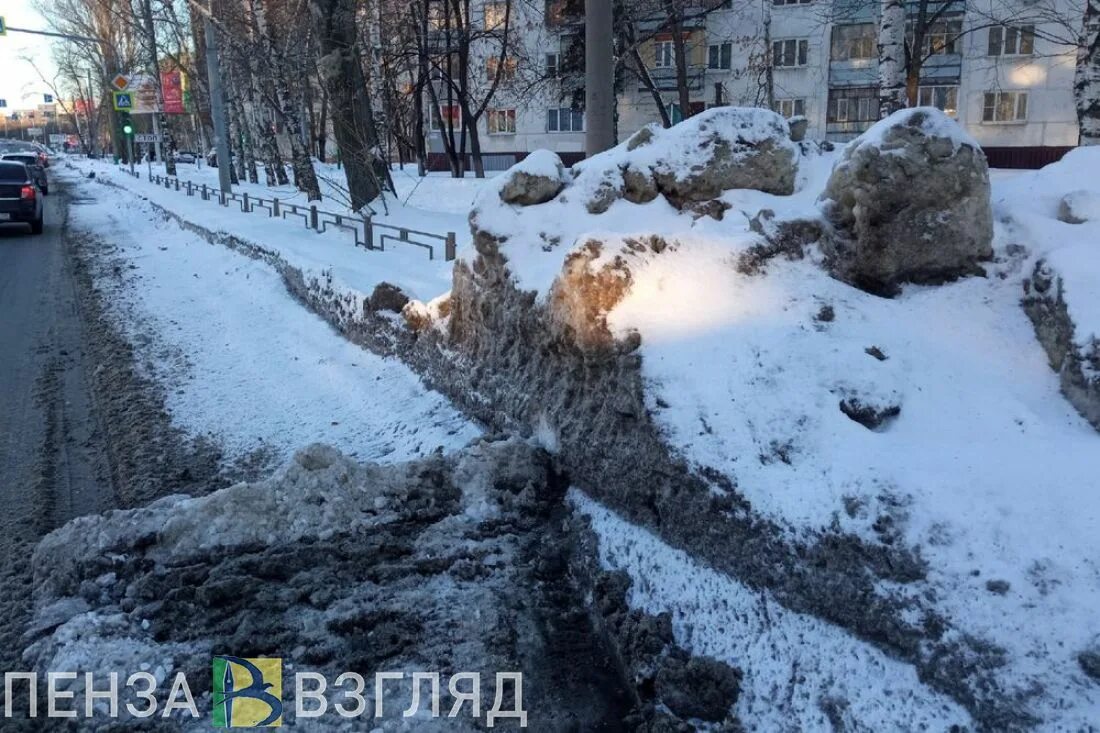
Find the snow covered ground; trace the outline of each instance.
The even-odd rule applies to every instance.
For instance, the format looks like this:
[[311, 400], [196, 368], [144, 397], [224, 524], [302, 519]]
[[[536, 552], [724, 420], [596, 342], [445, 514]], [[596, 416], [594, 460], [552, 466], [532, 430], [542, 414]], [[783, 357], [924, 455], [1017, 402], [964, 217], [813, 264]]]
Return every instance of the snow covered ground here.
[[212, 245], [161, 216], [149, 204], [110, 187], [71, 176], [78, 197], [92, 199], [71, 207], [70, 226], [103, 240], [100, 256], [116, 259], [116, 278], [107, 277], [100, 285], [108, 289], [119, 323], [158, 382], [166, 386], [167, 406], [174, 420], [191, 434], [213, 436], [233, 459], [260, 448], [280, 463], [294, 451], [314, 441], [324, 441], [361, 460], [402, 461], [424, 455], [441, 446], [448, 451], [461, 447], [480, 432], [441, 396], [426, 389], [415, 374], [395, 359], [384, 359], [347, 342], [318, 317], [308, 312], [289, 295], [279, 275], [270, 266], [220, 246]]
[[703, 565], [684, 552], [666, 545], [658, 537], [629, 523], [579, 491], [573, 490], [569, 498], [577, 510], [589, 517], [599, 538], [600, 562], [606, 566], [627, 571], [632, 580], [629, 604], [650, 614], [671, 613], [677, 643], [693, 652], [721, 660], [744, 670], [741, 693], [735, 709], [738, 719], [755, 731], [902, 730], [899, 721], [906, 721], [905, 730], [948, 730], [952, 724], [967, 725], [970, 716], [949, 698], [929, 690], [919, 681], [915, 670], [835, 627], [809, 616], [788, 611], [765, 593], [759, 593]]
[[[355, 246], [352, 233], [334, 228], [324, 233], [313, 232], [292, 216], [275, 220], [262, 211], [244, 214], [236, 203], [222, 208], [213, 197], [209, 201], [148, 182], [144, 165], [137, 179], [104, 161], [71, 160], [80, 170], [134, 191], [186, 220], [218, 232], [233, 235], [281, 257], [308, 276], [331, 280], [335, 290], [355, 295], [369, 294], [383, 281], [397, 285], [412, 297], [427, 301], [451, 289], [451, 263], [444, 261], [443, 242], [438, 242], [432, 261], [424, 249], [387, 240], [384, 251], [371, 251]], [[459, 254], [470, 247], [470, 232], [464, 211], [484, 180], [456, 179], [433, 174], [418, 185], [407, 172], [393, 172], [399, 195], [428, 209], [389, 200], [389, 214], [379, 211], [373, 221], [443, 235], [454, 231]], [[273, 188], [247, 183], [233, 188], [236, 192], [266, 199], [277, 198], [284, 204], [308, 205], [303, 195], [291, 186]], [[217, 187], [217, 169], [180, 166], [180, 179]], [[337, 214], [351, 214], [338, 198], [326, 199], [318, 203], [319, 208]], [[342, 173], [327, 165], [324, 179], [336, 180]], [[323, 191], [338, 196], [327, 183]], [[153, 166], [153, 172], [163, 174], [163, 169]]]
[[[792, 197], [730, 190], [721, 197], [730, 207], [721, 221], [677, 211], [661, 197], [644, 205], [618, 199], [603, 215], [588, 215], [581, 192], [569, 189], [551, 203], [518, 211], [487, 198], [480, 225], [515, 235], [505, 250], [519, 285], [545, 295], [576, 242], [661, 234], [676, 246], [632, 267], [632, 288], [607, 319], [618, 334], [639, 330], [649, 407], [671, 443], [693, 464], [715, 469], [731, 477], [753, 508], [799, 534], [834, 527], [877, 541], [917, 546], [930, 567], [923, 595], [961, 630], [1006, 649], [1006, 665], [996, 672], [1007, 686], [1035, 699], [1031, 709], [1049, 730], [1087, 730], [1100, 719], [1100, 686], [1083, 674], [1076, 656], [1100, 635], [1100, 436], [1067, 404], [1020, 304], [1023, 281], [1040, 256], [1066, 262], [1081, 337], [1100, 333], [1099, 224], [1066, 225], [1054, 219], [1061, 195], [1082, 188], [1100, 191], [1100, 150], [1080, 150], [1041, 172], [992, 172], [996, 254], [986, 276], [935, 287], [907, 286], [894, 300], [875, 297], [828, 277], [813, 254], [803, 261], [772, 260], [763, 275], [743, 275], [733, 266], [736, 256], [758, 240], [748, 229], [749, 216], [769, 207], [781, 218], [818, 216], [816, 201], [837, 154], [809, 155], [801, 160], [798, 188]], [[826, 727], [815, 706], [835, 696], [852, 704], [851, 719], [879, 730], [901, 729], [898, 719], [944, 727], [966, 715], [916, 682], [913, 671], [818, 620], [785, 611], [766, 597], [710, 571], [576, 493], [574, 503], [594, 519], [604, 563], [633, 575], [632, 602], [651, 612], [672, 611], [679, 641], [694, 651], [744, 664], [750, 675], [737, 713], [751, 728], [772, 729], [778, 695], [804, 696], [802, 726], [809, 731]], [[450, 267], [354, 250], [343, 236], [288, 232], [286, 225], [189, 199], [98, 165], [97, 172], [191, 220], [261, 242], [309, 272], [334, 271], [338, 284], [365, 295], [381, 280], [397, 283], [424, 301], [448, 290]], [[460, 256], [472, 257], [464, 214], [481, 182], [431, 178], [417, 184], [395, 174], [410, 203], [391, 215], [409, 227], [424, 221], [447, 222], [460, 236]], [[218, 289], [238, 297], [242, 275], [283, 291], [266, 268], [194, 241], [185, 245], [153, 227], [160, 242], [124, 244], [151, 277], [177, 284], [179, 273], [154, 264], [159, 245], [200, 257], [224, 277]], [[898, 417], [876, 431], [854, 422], [837, 408], [842, 399], [852, 397], [901, 408]], [[875, 700], [888, 695], [895, 705], [889, 718], [876, 718]], [[729, 628], [746, 623], [757, 631], [742, 638]], [[367, 414], [339, 420], [345, 426], [373, 418]], [[432, 409], [422, 394], [411, 402], [431, 414]], [[367, 404], [358, 398], [335, 400], [355, 408]], [[208, 303], [199, 312], [213, 319], [218, 307]], [[355, 349], [355, 364], [366, 364], [369, 356]], [[95, 225], [110, 226], [109, 211]]]

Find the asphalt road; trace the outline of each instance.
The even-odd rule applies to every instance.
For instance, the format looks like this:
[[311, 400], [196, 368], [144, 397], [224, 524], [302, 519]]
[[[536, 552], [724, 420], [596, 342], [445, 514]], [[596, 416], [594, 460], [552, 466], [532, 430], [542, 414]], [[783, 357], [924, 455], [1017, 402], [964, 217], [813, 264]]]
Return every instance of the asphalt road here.
[[82, 330], [83, 326], [65, 235], [65, 221], [70, 201], [66, 187], [54, 178], [45, 207], [45, 232], [33, 237], [24, 225], [0, 225], [0, 673], [19, 670], [20, 637], [30, 609], [30, 555], [38, 537], [74, 516], [110, 508], [113, 501], [107, 456], [88, 385]]

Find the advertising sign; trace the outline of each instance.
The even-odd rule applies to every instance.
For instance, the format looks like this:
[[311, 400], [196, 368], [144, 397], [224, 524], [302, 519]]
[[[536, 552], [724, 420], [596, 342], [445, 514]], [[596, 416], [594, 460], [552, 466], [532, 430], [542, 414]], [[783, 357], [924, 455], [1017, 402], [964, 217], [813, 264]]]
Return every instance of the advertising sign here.
[[186, 114], [184, 99], [182, 74], [178, 71], [170, 71], [161, 73], [161, 81], [164, 104], [164, 113], [169, 114]]

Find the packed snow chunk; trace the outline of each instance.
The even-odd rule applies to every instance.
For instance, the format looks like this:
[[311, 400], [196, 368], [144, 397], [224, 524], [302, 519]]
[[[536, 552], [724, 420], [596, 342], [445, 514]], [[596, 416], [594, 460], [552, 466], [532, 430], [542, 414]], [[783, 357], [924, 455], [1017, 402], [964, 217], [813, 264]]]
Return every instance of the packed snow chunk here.
[[1058, 215], [1060, 221], [1071, 224], [1082, 224], [1089, 221], [1100, 221], [1100, 193], [1087, 190], [1078, 190], [1067, 194], [1060, 200]]
[[793, 193], [799, 152], [790, 139], [790, 131], [786, 120], [772, 111], [756, 108], [717, 107], [690, 118], [661, 134], [651, 144], [637, 147], [632, 156], [641, 164], [647, 155], [659, 155], [651, 163], [659, 189], [674, 201], [701, 201], [711, 199], [730, 189], [753, 189], [784, 196]]
[[577, 247], [566, 257], [562, 272], [554, 283], [549, 298], [551, 322], [556, 329], [569, 335], [574, 342], [590, 350], [611, 343], [612, 335], [607, 323], [607, 316], [623, 299], [630, 290], [634, 280], [632, 271], [668, 250], [676, 250], [676, 245], [656, 236], [644, 237], [609, 237], [606, 243], [591, 238]]
[[1100, 260], [1096, 246], [1090, 241], [1056, 250], [1037, 263], [1030, 279], [1025, 282], [1026, 292], [1023, 305], [1035, 328], [1036, 335], [1046, 352], [1051, 367], [1059, 374], [1062, 392], [1073, 406], [1095, 427], [1100, 431]]
[[527, 206], [544, 203], [554, 198], [565, 186], [566, 178], [564, 167], [559, 157], [551, 151], [541, 149], [533, 152], [511, 168], [501, 178], [498, 188], [500, 199], [506, 203]]
[[799, 155], [786, 120], [774, 112], [756, 108], [719, 107], [692, 117], [666, 130], [653, 126], [645, 127], [619, 146], [575, 166], [577, 194], [591, 213], [603, 213], [615, 199], [623, 198], [634, 203], [646, 203], [662, 193], [679, 209], [692, 202], [709, 201], [732, 189], [750, 189], [788, 196], [794, 189]]
[[822, 193], [823, 210], [835, 230], [824, 244], [828, 269], [834, 276], [872, 293], [893, 294], [902, 282], [937, 283], [983, 272], [977, 263], [992, 257], [993, 226], [988, 165], [979, 145], [940, 110], [926, 107], [902, 110], [875, 124], [847, 147]]

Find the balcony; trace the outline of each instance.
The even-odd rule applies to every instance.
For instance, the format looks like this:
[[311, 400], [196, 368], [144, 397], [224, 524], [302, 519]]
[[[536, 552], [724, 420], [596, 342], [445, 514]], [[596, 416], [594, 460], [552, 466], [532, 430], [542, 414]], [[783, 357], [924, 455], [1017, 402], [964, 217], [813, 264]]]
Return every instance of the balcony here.
[[921, 84], [958, 84], [961, 73], [961, 54], [937, 54], [930, 57], [923, 62], [921, 70]]
[[873, 58], [864, 58], [839, 61], [831, 61], [829, 65], [829, 87], [863, 87], [877, 85], [878, 77], [877, 60]]
[[[648, 69], [649, 74], [658, 90], [663, 91], [677, 91], [676, 67], [657, 67]], [[704, 89], [706, 67], [702, 65], [688, 65], [687, 70], [687, 86], [689, 90], [698, 91]], [[639, 91], [646, 91], [646, 86], [639, 84]]]

